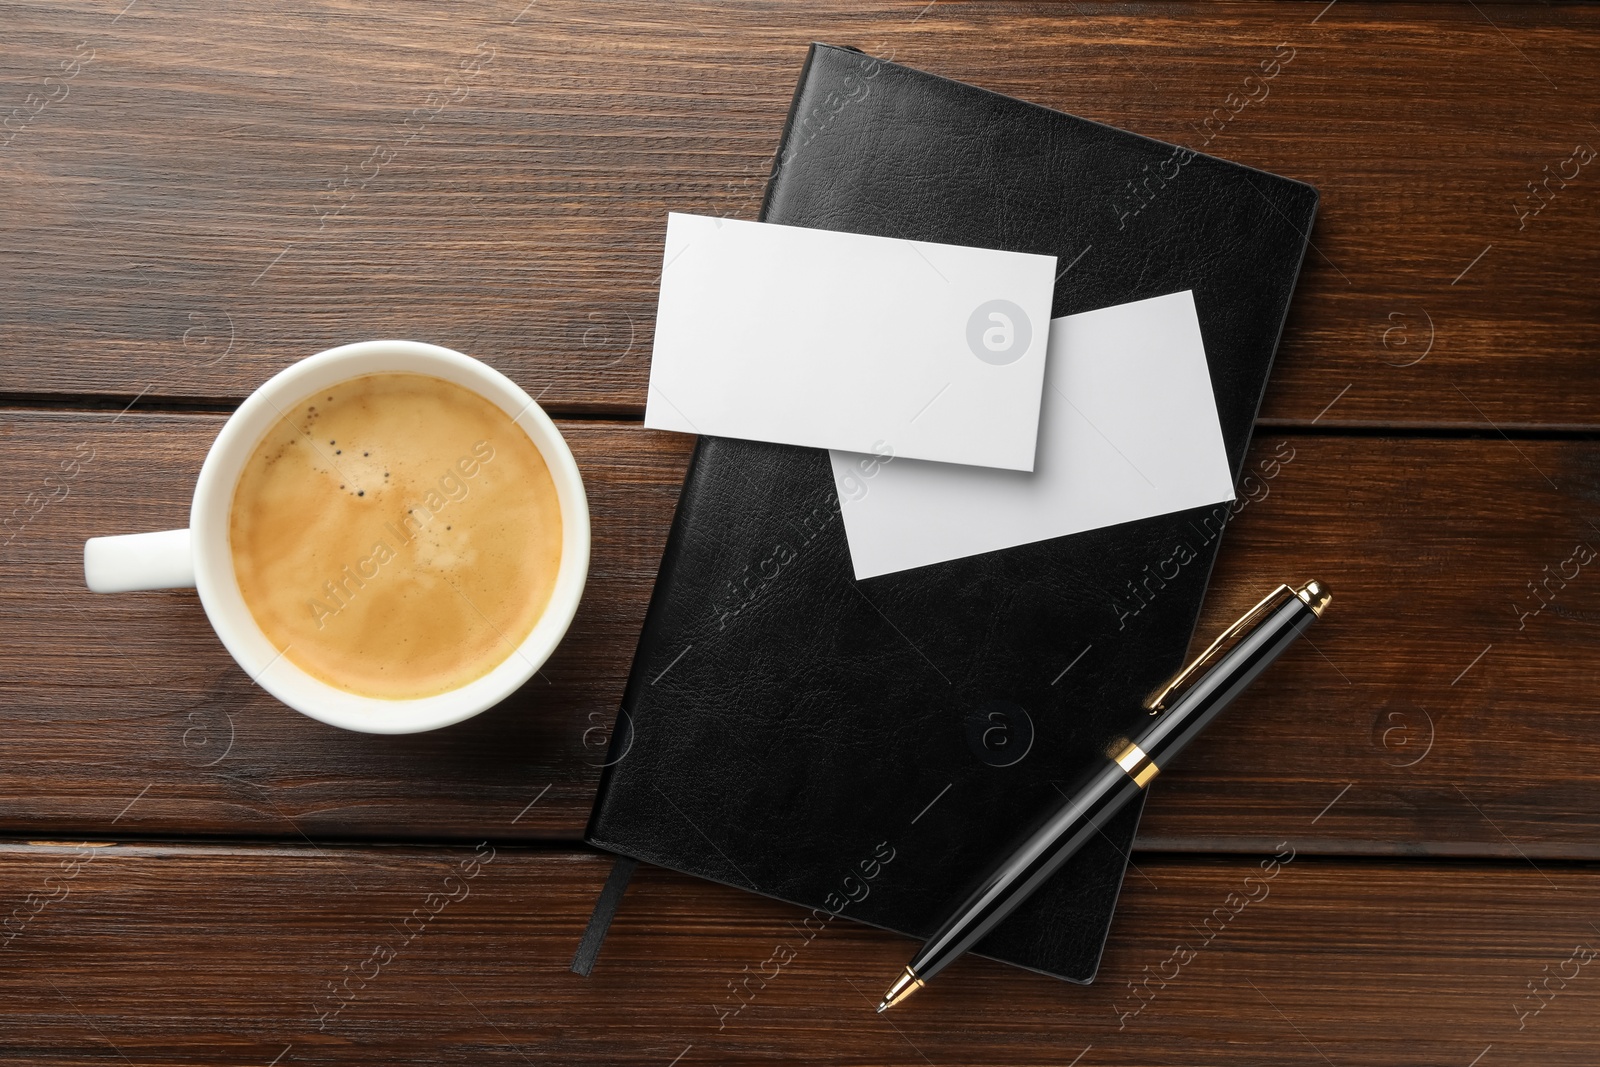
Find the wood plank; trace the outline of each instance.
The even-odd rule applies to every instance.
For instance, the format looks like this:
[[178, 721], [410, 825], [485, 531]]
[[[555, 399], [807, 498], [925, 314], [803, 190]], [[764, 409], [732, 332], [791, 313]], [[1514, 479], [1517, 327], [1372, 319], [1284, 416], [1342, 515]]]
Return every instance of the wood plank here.
[[[1285, 846], [1269, 878], [1259, 857], [1150, 859], [1128, 883], [1098, 983], [1077, 987], [979, 959], [962, 960], [892, 1016], [875, 1016], [871, 1005], [911, 951], [910, 941], [838, 919], [806, 940], [799, 909], [649, 867], [638, 872], [591, 978], [572, 975], [567, 964], [608, 865], [601, 857], [491, 845], [450, 849], [125, 845], [89, 849], [11, 845], [0, 848], [0, 901], [31, 916], [15, 920], [0, 985], [7, 1004], [6, 1058], [31, 1064], [562, 1063], [647, 1064], [780, 1061], [886, 1065], [939, 1063], [1028, 1064], [1428, 1065], [1591, 1064], [1600, 1005], [1593, 988], [1600, 888], [1590, 873], [1573, 869], [1317, 860]], [[1532, 1000], [1527, 987], [1550, 977], [1544, 999]]]
[[1600, 784], [1587, 743], [1600, 719], [1600, 514], [1600, 445], [1590, 442], [1261, 436], [1239, 491], [1247, 502], [1224, 541], [1199, 629], [1202, 641], [1218, 633], [1276, 582], [1320, 578], [1335, 592], [1330, 612], [1286, 658], [1236, 703], [1156, 786], [1142, 826], [1142, 848], [1262, 848], [1329, 806], [1306, 837], [1306, 847], [1377, 853], [1600, 857], [1586, 812], [1600, 806]]
[[[1200, 635], [1209, 638], [1275, 582], [1323, 579], [1336, 593], [1331, 614], [1154, 787], [1141, 845], [1170, 850], [1264, 848], [1293, 831], [1306, 851], [1600, 858], [1600, 664], [1593, 655], [1600, 616], [1600, 562], [1575, 563], [1576, 544], [1600, 548], [1592, 507], [1600, 492], [1600, 443], [1260, 435], [1240, 489], [1244, 503], [1224, 543]], [[514, 826], [519, 835], [572, 838], [581, 832], [685, 465], [690, 439], [602, 421], [563, 423], [588, 482], [596, 539], [591, 581], [573, 633], [544, 673], [508, 704], [457, 728], [402, 739], [342, 733], [298, 716], [254, 688], [212, 635], [191, 593], [96, 596], [82, 588], [80, 543], [89, 535], [182, 525], [194, 477], [221, 416], [0, 411], [0, 504], [15, 509], [33, 492], [67, 493], [32, 516], [0, 555], [0, 716], [8, 741], [0, 750], [0, 833], [197, 833], [477, 839], [539, 798]], [[59, 465], [85, 449], [94, 458], [66, 483]]]
[[[585, 820], [692, 440], [627, 424], [563, 424], [585, 478], [596, 537], [585, 599], [563, 645], [530, 684], [496, 709], [448, 731], [384, 738], [335, 730], [295, 713], [255, 687], [221, 647], [191, 591], [95, 596], [82, 584], [81, 542], [85, 536], [184, 526], [198, 468], [223, 419], [212, 415], [0, 414], [0, 437], [10, 461], [0, 473], [1, 499], [13, 506], [39, 492], [35, 506], [12, 515], [15, 538], [0, 554], [0, 630], [9, 636], [0, 652], [0, 698], [11, 741], [0, 761], [29, 770], [0, 787], [0, 826], [105, 829], [133, 795], [150, 790], [117, 827], [163, 825], [176, 832], [345, 833], [431, 837], [479, 834], [483, 820], [507, 821], [538, 798], [515, 825], [525, 836], [576, 836]], [[76, 454], [90, 458], [73, 479], [57, 468]]]
[[[70, 2], [10, 7], [0, 73], [1, 154], [0, 279], [9, 297], [0, 315], [0, 392], [236, 399], [287, 363], [333, 344], [371, 336], [413, 336], [466, 350], [508, 371], [559, 411], [636, 412], [642, 407], [664, 216], [669, 209], [752, 217], [807, 42], [825, 39], [1315, 183], [1323, 206], [1264, 414], [1271, 420], [1430, 425], [1600, 426], [1594, 277], [1600, 264], [1599, 162], [1578, 163], [1600, 140], [1591, 120], [1600, 99], [1600, 9], [1590, 6], [1189, 3], [1161, 4], [879, 3], [609, 4], [602, 13], [575, 0], [502, 1], [446, 16], [426, 4], [211, 5], [184, 0], [127, 9]], [[1208, 136], [1200, 123], [1243, 93], [1267, 94]], [[1268, 86], [1244, 84], [1281, 42], [1294, 56]], [[1116, 212], [1115, 190], [1101, 191], [1084, 210]]]

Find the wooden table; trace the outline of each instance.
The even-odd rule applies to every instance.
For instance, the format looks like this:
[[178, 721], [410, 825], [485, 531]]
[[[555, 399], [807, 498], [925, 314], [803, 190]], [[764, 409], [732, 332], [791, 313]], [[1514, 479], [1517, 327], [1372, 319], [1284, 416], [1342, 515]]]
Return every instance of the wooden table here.
[[[1600, 9], [1489, 4], [820, 2], [713, 5], [500, 0], [459, 10], [416, 4], [67, 0], [0, 7], [0, 315], [0, 717], [1, 1063], [111, 1064], [839, 1062], [857, 1064], [1593, 1064], [1600, 1020], [1600, 513]], [[691, 442], [640, 426], [664, 214], [671, 209], [752, 218], [807, 42], [833, 41], [1180, 144], [1279, 43], [1296, 51], [1266, 100], [1235, 117], [1208, 150], [1318, 185], [1322, 209], [1256, 436], [1256, 452], [1293, 455], [1229, 530], [1200, 632], [1215, 633], [1270, 577], [1327, 579], [1338, 608], [1154, 790], [1099, 981], [1087, 989], [969, 959], [895, 1016], [870, 1011], [909, 943], [873, 930], [836, 924], [719, 1027], [730, 986], [792, 936], [792, 907], [650, 868], [640, 869], [590, 978], [568, 966], [610, 862], [578, 843]], [[545, 674], [506, 706], [443, 732], [394, 739], [334, 731], [277, 705], [235, 668], [188, 592], [92, 597], [82, 583], [85, 536], [182, 526], [200, 460], [229, 410], [276, 369], [338, 342], [409, 336], [464, 350], [508, 372], [562, 421], [590, 489], [596, 542], [585, 606]], [[1270, 852], [1294, 853], [1261, 899], [1171, 975], [1170, 955]], [[476, 855], [472, 891], [420, 925], [406, 918]], [[359, 972], [362, 993], [329, 1018], [333, 990]]]

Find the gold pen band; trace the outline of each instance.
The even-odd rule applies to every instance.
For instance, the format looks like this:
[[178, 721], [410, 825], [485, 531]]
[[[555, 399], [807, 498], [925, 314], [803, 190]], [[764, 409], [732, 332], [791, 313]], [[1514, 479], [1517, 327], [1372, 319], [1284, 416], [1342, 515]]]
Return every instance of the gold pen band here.
[[1137, 744], [1129, 742], [1120, 752], [1113, 757], [1115, 761], [1121, 768], [1140, 788], [1144, 788], [1159, 772], [1160, 768]]
[[1331, 593], [1320, 582], [1313, 580], [1294, 592], [1298, 597], [1320, 618], [1331, 600]]

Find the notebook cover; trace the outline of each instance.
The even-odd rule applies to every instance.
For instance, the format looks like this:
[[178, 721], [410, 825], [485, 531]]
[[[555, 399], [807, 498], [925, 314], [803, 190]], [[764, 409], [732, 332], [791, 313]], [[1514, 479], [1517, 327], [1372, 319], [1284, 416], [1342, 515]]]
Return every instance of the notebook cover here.
[[[800, 938], [840, 916], [923, 938], [1007, 838], [1116, 736], [1140, 722], [1140, 700], [1182, 664], [1229, 507], [1193, 510], [855, 582], [827, 456], [822, 450], [702, 437], [690, 462], [586, 837], [598, 847], [815, 909], [795, 929]], [[801, 76], [761, 211], [766, 222], [1057, 255], [1054, 317], [1190, 288], [1194, 291], [1228, 455], [1237, 480], [1312, 223], [1317, 197], [1312, 187], [844, 49], [814, 44]], [[981, 954], [1077, 982], [1094, 978], [1139, 817], [1128, 810], [978, 946]]]

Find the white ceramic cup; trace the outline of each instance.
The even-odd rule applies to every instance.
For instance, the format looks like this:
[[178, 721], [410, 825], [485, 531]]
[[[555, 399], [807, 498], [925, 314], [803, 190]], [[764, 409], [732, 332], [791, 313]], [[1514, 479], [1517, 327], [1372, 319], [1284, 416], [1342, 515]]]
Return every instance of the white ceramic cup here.
[[[438, 728], [467, 719], [498, 703], [526, 683], [557, 647], [575, 614], [586, 580], [590, 551], [590, 528], [585, 492], [577, 465], [556, 426], [525, 391], [495, 369], [454, 350], [412, 341], [384, 340], [349, 344], [313, 355], [275, 375], [247, 398], [223, 426], [201, 467], [193, 499], [188, 529], [89, 539], [84, 554], [86, 582], [92, 591], [105, 593], [195, 587], [211, 624], [229, 652], [251, 678], [279, 700], [310, 717], [341, 728], [372, 733], [410, 733]], [[536, 445], [553, 477], [562, 517], [562, 559], [549, 602], [527, 638], [489, 673], [454, 690], [424, 698], [392, 700], [360, 695], [328, 685], [298, 668], [267, 639], [244, 601], [235, 575], [229, 537], [230, 515], [235, 486], [247, 462], [268, 430], [303, 400], [335, 384], [366, 374], [407, 371], [441, 378], [472, 390], [503, 409]]]

